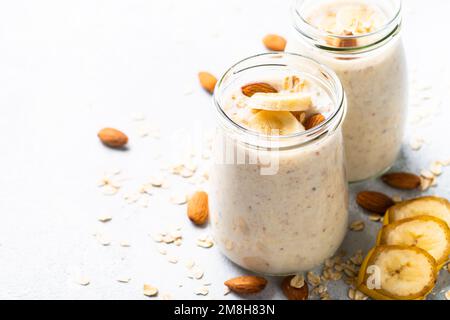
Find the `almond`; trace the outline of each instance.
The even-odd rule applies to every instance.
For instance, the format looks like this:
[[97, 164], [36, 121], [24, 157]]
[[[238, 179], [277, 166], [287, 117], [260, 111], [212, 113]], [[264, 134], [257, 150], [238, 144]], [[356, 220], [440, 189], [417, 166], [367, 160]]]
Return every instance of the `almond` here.
[[242, 87], [241, 90], [244, 95], [248, 97], [252, 97], [255, 93], [277, 93], [278, 91], [270, 85], [266, 83], [251, 83], [253, 84], [249, 84]]
[[232, 291], [243, 294], [248, 294], [257, 293], [263, 290], [267, 284], [267, 280], [261, 277], [255, 276], [242, 276], [240, 277], [234, 278], [226, 281], [224, 284]]
[[350, 37], [354, 34], [350, 31], [346, 31], [348, 32], [344, 32], [343, 36], [348, 36], [348, 38], [329, 37], [326, 39], [327, 43], [333, 47], [342, 48], [350, 48], [357, 47], [357, 39]]
[[384, 214], [389, 208], [395, 204], [393, 200], [388, 196], [382, 193], [370, 191], [359, 192], [357, 196], [356, 201], [361, 207], [367, 210], [375, 213]]
[[274, 51], [284, 51], [286, 46], [287, 41], [282, 37], [278, 35], [274, 34], [268, 34], [270, 35], [266, 35], [263, 39], [263, 42], [267, 49]]
[[217, 82], [217, 78], [213, 75], [211, 73], [205, 72], [199, 72], [198, 77], [201, 85], [204, 89], [212, 94], [214, 91], [215, 86]]
[[306, 119], [305, 125], [305, 129], [308, 130], [313, 128], [317, 126], [326, 120], [326, 118], [321, 114], [315, 114]]
[[187, 214], [189, 218], [194, 224], [199, 225], [203, 225], [208, 219], [209, 212], [208, 203], [208, 197], [207, 193], [202, 191], [198, 191], [189, 199], [187, 209]]
[[411, 190], [415, 189], [419, 187], [421, 183], [420, 177], [414, 174], [410, 173], [403, 172], [400, 172], [396, 173], [390, 173], [386, 174], [381, 177], [382, 181], [388, 185], [394, 188], [407, 190]]
[[110, 147], [115, 148], [120, 148], [127, 144], [128, 140], [128, 137], [122, 132], [116, 129], [112, 128], [105, 128], [101, 130], [100, 130], [98, 134], [98, 136], [101, 141], [101, 142]]
[[283, 292], [288, 299], [289, 300], [307, 300], [308, 298], [309, 291], [308, 289], [308, 285], [305, 280], [303, 287], [297, 288], [296, 288], [291, 285], [291, 281], [296, 276], [287, 276], [283, 281], [281, 285]]

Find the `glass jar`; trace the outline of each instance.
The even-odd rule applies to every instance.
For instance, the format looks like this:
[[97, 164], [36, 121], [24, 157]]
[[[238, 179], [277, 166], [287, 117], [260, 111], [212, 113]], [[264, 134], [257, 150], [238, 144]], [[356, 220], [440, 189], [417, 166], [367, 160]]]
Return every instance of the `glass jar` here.
[[[238, 63], [228, 70], [216, 86], [214, 99], [217, 128], [213, 151], [214, 159], [210, 174], [210, 190], [209, 201], [213, 233], [216, 244], [229, 259], [244, 268], [259, 273], [277, 275], [292, 274], [315, 267], [334, 254], [343, 240], [347, 230], [348, 210], [348, 195], [344, 161], [343, 139], [341, 127], [346, 111], [345, 95], [340, 81], [332, 70], [308, 58], [296, 54], [280, 53], [269, 53], [248, 58]], [[325, 122], [307, 131], [285, 136], [268, 136], [251, 131], [232, 121], [223, 110], [232, 90], [256, 80], [261, 81], [272, 75], [288, 74], [292, 72], [299, 74], [320, 86], [330, 97], [332, 112]]]
[[[407, 68], [403, 45], [400, 34], [401, 26], [401, 0], [296, 0], [293, 7], [293, 21], [295, 29], [292, 36], [288, 40], [286, 51], [307, 55], [328, 66], [336, 72], [344, 86], [348, 103], [348, 112], [343, 128], [347, 168], [349, 181], [359, 181], [376, 176], [388, 170], [397, 158], [402, 144], [407, 113], [408, 91]], [[367, 4], [378, 8], [385, 14], [388, 22], [377, 31], [357, 36], [344, 36], [334, 35], [318, 29], [307, 22], [307, 17], [314, 9], [339, 2], [350, 2]]]

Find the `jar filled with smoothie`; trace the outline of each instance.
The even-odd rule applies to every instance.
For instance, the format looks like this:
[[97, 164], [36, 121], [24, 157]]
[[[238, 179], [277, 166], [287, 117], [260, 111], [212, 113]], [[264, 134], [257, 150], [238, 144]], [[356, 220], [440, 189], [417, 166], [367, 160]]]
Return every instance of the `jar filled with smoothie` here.
[[287, 51], [308, 55], [333, 69], [339, 77], [344, 87], [348, 102], [348, 112], [343, 128], [348, 176], [349, 181], [358, 181], [379, 175], [391, 167], [399, 154], [403, 137], [406, 118], [408, 94], [407, 89], [407, 69], [402, 41], [400, 36], [401, 24], [401, 0], [296, 0], [293, 7], [293, 20], [295, 29], [287, 44]]
[[347, 230], [348, 210], [348, 198], [344, 156], [342, 131], [341, 127], [346, 114], [346, 102], [343, 88], [336, 74], [328, 68], [308, 58], [296, 54], [276, 53], [255, 56], [241, 61], [228, 70], [215, 89], [214, 100], [217, 129], [213, 152], [214, 156], [213, 166], [210, 175], [210, 191], [209, 200], [213, 233], [216, 242], [224, 254], [231, 260], [242, 267], [255, 272], [276, 275], [290, 274], [313, 268], [335, 253], [343, 240]]

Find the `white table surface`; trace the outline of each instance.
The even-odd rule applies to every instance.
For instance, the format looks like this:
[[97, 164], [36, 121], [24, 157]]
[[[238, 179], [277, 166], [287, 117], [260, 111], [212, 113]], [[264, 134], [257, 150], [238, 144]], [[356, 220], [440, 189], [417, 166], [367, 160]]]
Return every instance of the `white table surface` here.
[[[197, 237], [208, 233], [208, 229], [193, 227], [186, 217], [185, 206], [172, 205], [168, 200], [173, 189], [191, 190], [196, 188], [179, 177], [172, 178], [170, 189], [154, 190], [147, 208], [124, 202], [123, 195], [137, 190], [168, 159], [179, 160], [184, 142], [173, 138], [203, 125], [211, 127], [210, 97], [198, 87], [197, 71], [207, 70], [219, 75], [240, 58], [264, 51], [260, 39], [267, 33], [289, 34], [289, 1], [270, 0], [224, 1], [201, 0], [183, 1], [105, 0], [15, 0], [0, 2], [0, 177], [0, 299], [148, 299], [142, 295], [142, 285], [149, 282], [160, 289], [159, 299], [169, 294], [173, 299], [223, 299], [223, 280], [246, 273], [225, 259], [216, 248], [205, 249], [195, 246]], [[432, 161], [450, 157], [449, 125], [450, 77], [450, 48], [448, 38], [450, 2], [442, 0], [407, 0], [405, 4], [404, 35], [412, 78], [410, 125], [402, 156], [394, 167], [416, 172], [429, 166]], [[354, 203], [354, 194], [365, 188], [411, 197], [419, 193], [399, 192], [385, 187], [378, 180], [351, 186], [351, 219], [365, 219], [367, 227], [363, 233], [349, 232], [343, 246], [349, 251], [370, 248], [380, 224], [367, 221], [367, 216]], [[167, 249], [181, 261], [177, 264], [169, 264], [149, 236], [171, 226], [182, 225], [183, 243], [180, 247], [171, 245]], [[118, 127], [130, 136], [129, 151], [114, 151], [102, 146], [95, 135], [104, 126]], [[127, 179], [117, 196], [105, 196], [97, 186], [97, 180], [115, 168], [120, 168]], [[192, 258], [206, 272], [203, 280], [188, 279], [183, 260]], [[271, 278], [267, 289], [254, 298], [283, 299], [278, 279]], [[438, 187], [426, 192], [450, 198], [450, 171], [440, 176]], [[442, 298], [442, 292], [449, 289], [450, 277], [448, 272], [442, 272], [438, 285], [430, 299]], [[160, 138], [139, 136], [137, 127], [147, 122], [161, 130]], [[347, 287], [340, 283], [329, 285], [332, 298], [346, 298]], [[417, 136], [427, 141], [420, 151], [412, 151], [406, 142]], [[210, 295], [203, 297], [194, 295], [193, 290], [205, 282], [211, 282]], [[111, 246], [101, 246], [93, 235], [97, 231], [110, 238]], [[102, 214], [112, 215], [113, 220], [105, 225], [96, 220]], [[146, 120], [140, 123], [132, 120], [132, 113], [145, 113]], [[81, 286], [74, 281], [82, 275], [90, 280], [89, 286]], [[125, 284], [115, 281], [119, 277], [130, 277], [131, 281]], [[129, 241], [132, 247], [122, 248], [119, 241]], [[225, 299], [240, 298], [230, 293]], [[429, 86], [429, 91], [417, 91]]]

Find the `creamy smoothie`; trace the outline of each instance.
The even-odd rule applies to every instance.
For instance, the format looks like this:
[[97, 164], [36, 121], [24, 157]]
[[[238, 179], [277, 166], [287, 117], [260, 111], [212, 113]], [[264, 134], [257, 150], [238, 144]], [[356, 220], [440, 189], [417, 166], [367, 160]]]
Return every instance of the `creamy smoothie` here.
[[388, 169], [394, 162], [401, 147], [407, 111], [407, 72], [403, 46], [399, 36], [400, 24], [399, 16], [400, 8], [395, 6], [400, 1], [339, 0], [329, 1], [298, 1], [294, 11], [294, 20], [298, 19], [295, 34], [288, 42], [287, 51], [308, 55], [330, 67], [337, 73], [344, 87], [348, 101], [348, 113], [344, 126], [344, 135], [346, 158], [349, 181], [359, 181], [375, 176]]
[[[290, 274], [313, 268], [335, 253], [344, 238], [347, 228], [347, 187], [344, 165], [344, 153], [340, 126], [345, 114], [345, 99], [338, 79], [331, 71], [308, 59], [296, 55], [280, 54], [269, 54], [247, 59], [237, 65], [226, 74], [215, 93], [219, 127], [217, 131], [214, 167], [211, 171], [210, 211], [215, 240], [225, 255], [240, 266], [256, 272], [275, 275]], [[237, 155], [229, 157], [230, 151]]]

